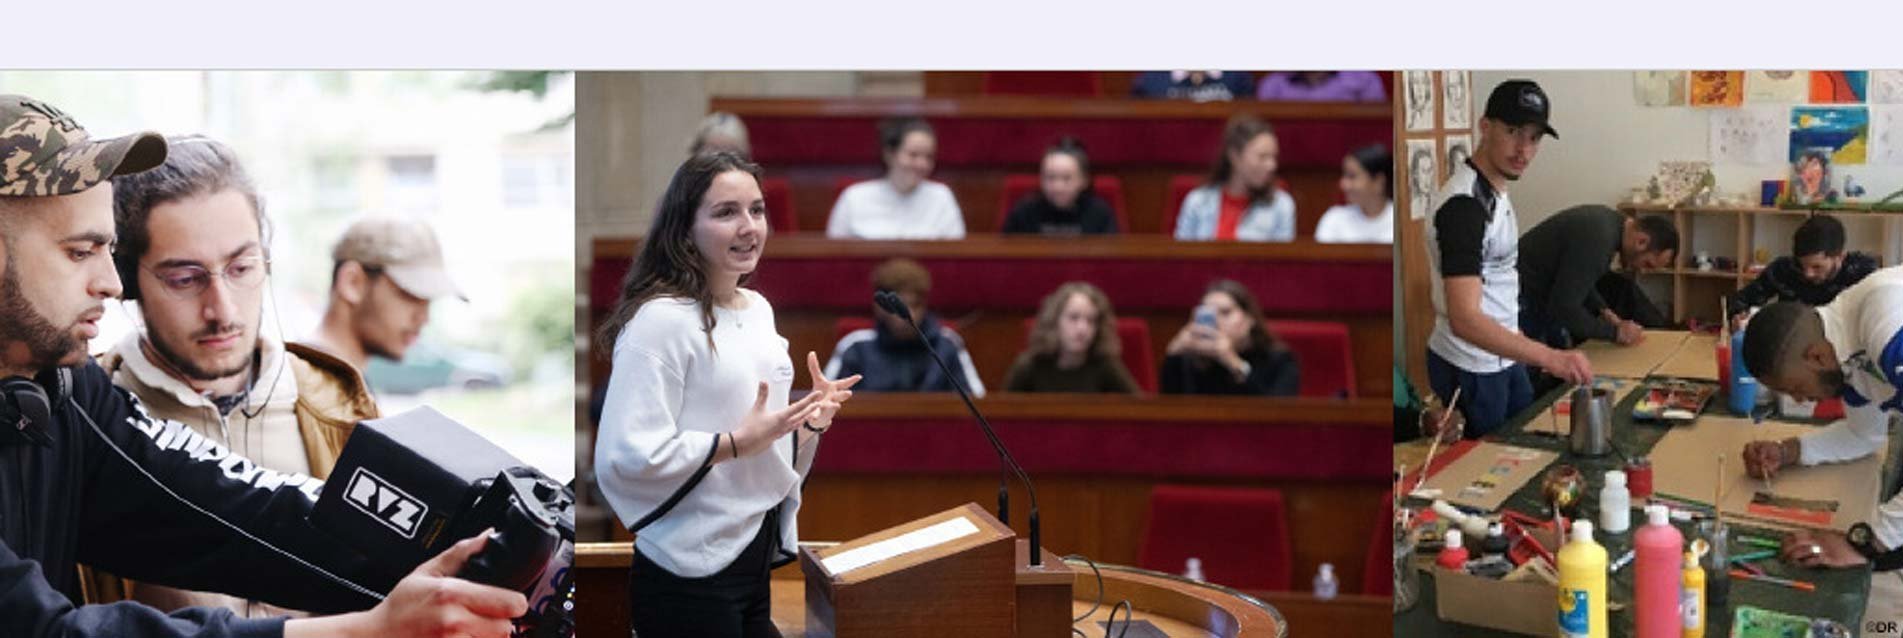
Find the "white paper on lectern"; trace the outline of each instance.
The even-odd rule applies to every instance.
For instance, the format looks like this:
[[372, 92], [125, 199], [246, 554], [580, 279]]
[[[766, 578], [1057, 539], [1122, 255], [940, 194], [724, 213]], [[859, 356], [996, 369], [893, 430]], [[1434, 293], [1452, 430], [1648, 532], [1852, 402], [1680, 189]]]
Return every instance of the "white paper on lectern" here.
[[837, 575], [903, 554], [932, 547], [973, 534], [980, 530], [969, 520], [963, 517], [950, 520], [882, 541], [844, 552], [822, 560], [822, 564], [833, 574]]

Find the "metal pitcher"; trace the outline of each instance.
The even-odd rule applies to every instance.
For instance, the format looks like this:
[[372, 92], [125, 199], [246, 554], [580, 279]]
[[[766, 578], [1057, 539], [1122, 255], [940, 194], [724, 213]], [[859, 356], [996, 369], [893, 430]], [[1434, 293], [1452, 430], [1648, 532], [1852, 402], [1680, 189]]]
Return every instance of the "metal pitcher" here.
[[1570, 449], [1575, 454], [1594, 457], [1604, 455], [1611, 451], [1609, 438], [1611, 426], [1612, 406], [1612, 395], [1609, 390], [1581, 386], [1573, 391], [1570, 412], [1571, 425], [1570, 440]]

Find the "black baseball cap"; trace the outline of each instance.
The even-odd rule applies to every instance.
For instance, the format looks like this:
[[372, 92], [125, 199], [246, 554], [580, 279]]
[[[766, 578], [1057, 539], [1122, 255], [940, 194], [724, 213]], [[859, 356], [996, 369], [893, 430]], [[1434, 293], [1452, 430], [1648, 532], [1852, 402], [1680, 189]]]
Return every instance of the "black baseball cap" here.
[[1486, 103], [1484, 117], [1515, 126], [1537, 123], [1549, 135], [1558, 138], [1557, 132], [1549, 125], [1550, 111], [1550, 101], [1540, 86], [1531, 80], [1516, 79], [1503, 82], [1493, 89]]

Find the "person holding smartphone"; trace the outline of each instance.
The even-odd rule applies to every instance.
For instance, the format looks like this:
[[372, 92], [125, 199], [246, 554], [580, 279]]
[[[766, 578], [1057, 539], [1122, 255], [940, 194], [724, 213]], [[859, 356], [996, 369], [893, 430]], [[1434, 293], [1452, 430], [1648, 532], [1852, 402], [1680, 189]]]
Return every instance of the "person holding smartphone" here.
[[1246, 287], [1232, 280], [1217, 280], [1207, 288], [1191, 322], [1179, 331], [1168, 345], [1159, 378], [1163, 394], [1215, 394], [1271, 396], [1294, 396], [1299, 390], [1299, 367], [1293, 353], [1267, 330], [1256, 299]]

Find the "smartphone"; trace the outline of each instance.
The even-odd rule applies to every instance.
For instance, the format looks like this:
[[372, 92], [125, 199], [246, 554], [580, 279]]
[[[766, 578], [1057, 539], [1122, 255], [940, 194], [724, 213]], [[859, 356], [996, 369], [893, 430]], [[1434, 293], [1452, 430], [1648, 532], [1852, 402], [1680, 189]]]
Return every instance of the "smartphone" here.
[[1198, 306], [1194, 315], [1194, 322], [1211, 328], [1215, 328], [1217, 324], [1216, 314], [1214, 310], [1207, 306]]

